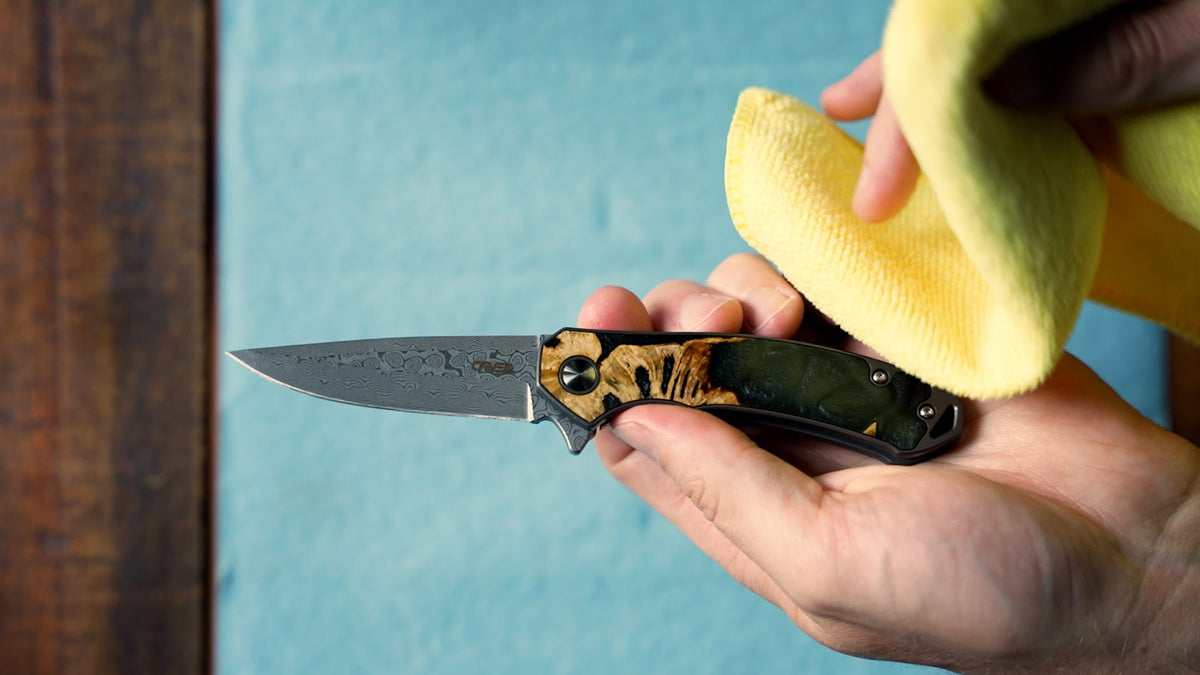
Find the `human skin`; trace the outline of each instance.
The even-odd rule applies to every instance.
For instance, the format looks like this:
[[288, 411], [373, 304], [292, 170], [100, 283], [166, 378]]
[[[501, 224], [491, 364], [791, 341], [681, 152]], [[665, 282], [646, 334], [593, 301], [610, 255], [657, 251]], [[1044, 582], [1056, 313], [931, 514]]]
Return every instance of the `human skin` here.
[[[1006, 401], [967, 402], [966, 433], [952, 452], [914, 467], [886, 466], [847, 450], [795, 434], [757, 434], [754, 438], [706, 413], [673, 405], [638, 406], [619, 414], [595, 439], [600, 458], [615, 477], [664, 516], [737, 580], [781, 609], [802, 630], [832, 649], [865, 657], [929, 664], [971, 673], [1176, 673], [1200, 670], [1200, 450], [1137, 413], [1079, 361], [1067, 355], [1042, 388]], [[580, 326], [611, 330], [750, 332], [769, 337], [798, 337], [869, 354], [816, 316], [805, 317], [803, 298], [761, 257], [739, 253], [718, 266], [705, 284], [679, 280], [664, 282], [643, 299], [619, 287], [602, 287], [587, 300], [579, 316]]]
[[[999, 103], [1027, 109], [1052, 111], [1070, 116], [1084, 140], [1104, 160], [1104, 127], [1096, 121], [1109, 114], [1141, 109], [1200, 97], [1200, 0], [1180, 0], [1164, 3], [1127, 3], [1084, 24], [1017, 49], [982, 85]], [[863, 168], [851, 206], [862, 221], [879, 222], [897, 213], [912, 193], [920, 170], [897, 121], [883, 87], [881, 57], [878, 52], [869, 57], [849, 75], [823, 92], [820, 103], [827, 114], [835, 120], [854, 121], [874, 116], [866, 137]]]

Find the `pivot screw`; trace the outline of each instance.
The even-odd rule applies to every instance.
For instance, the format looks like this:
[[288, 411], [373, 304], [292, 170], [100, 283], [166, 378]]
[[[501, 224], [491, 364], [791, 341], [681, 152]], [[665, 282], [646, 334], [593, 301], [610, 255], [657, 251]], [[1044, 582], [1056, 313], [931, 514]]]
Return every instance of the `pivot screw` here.
[[564, 389], [571, 394], [580, 395], [589, 393], [598, 386], [600, 377], [599, 371], [594, 361], [582, 355], [576, 355], [565, 360], [559, 370], [559, 380]]
[[929, 420], [935, 417], [937, 412], [933, 406], [928, 404], [922, 404], [918, 410], [918, 416], [925, 420]]

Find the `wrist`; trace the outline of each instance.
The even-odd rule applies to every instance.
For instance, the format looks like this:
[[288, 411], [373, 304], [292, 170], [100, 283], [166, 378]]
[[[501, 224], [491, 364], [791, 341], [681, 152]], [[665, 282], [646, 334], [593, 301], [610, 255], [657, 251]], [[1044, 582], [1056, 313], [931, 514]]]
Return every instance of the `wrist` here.
[[1039, 675], [1086, 673], [1099, 675], [1133, 673], [1159, 674], [1200, 673], [1200, 449], [1156, 426], [1144, 430], [1144, 444], [1131, 450], [1157, 455], [1155, 464], [1160, 479], [1154, 482], [1158, 508], [1140, 522], [1113, 528], [1121, 543], [1118, 555], [1102, 588], [1085, 591], [1084, 595], [1104, 598], [1090, 609], [1075, 615], [1070, 627], [1042, 652], [964, 667], [963, 673]]
[[1131, 663], [1145, 663], [1145, 672], [1183, 673], [1200, 671], [1200, 471], [1195, 467], [1200, 461], [1200, 450], [1179, 438], [1187, 446], [1192, 458], [1190, 488], [1175, 510], [1165, 516], [1160, 536], [1146, 567], [1146, 572], [1139, 591], [1139, 602], [1149, 618], [1141, 639], [1131, 647]]
[[1108, 622], [1104, 652], [1086, 672], [1119, 674], [1132, 672], [1152, 674], [1200, 673], [1200, 449], [1183, 439], [1160, 428], [1146, 431], [1147, 444], [1140, 449], [1146, 453], [1163, 452], [1174, 459], [1159, 465], [1161, 475], [1156, 488], [1163, 498], [1161, 511], [1137, 526], [1126, 530], [1123, 537], [1134, 583], [1131, 601]]

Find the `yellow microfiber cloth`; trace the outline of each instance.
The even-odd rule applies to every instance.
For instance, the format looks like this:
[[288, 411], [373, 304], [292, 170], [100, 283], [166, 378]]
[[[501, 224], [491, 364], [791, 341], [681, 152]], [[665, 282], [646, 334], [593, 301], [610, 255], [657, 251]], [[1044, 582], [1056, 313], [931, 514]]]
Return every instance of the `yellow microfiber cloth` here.
[[897, 215], [882, 223], [863, 223], [849, 206], [862, 164], [862, 146], [820, 113], [789, 97], [762, 89], [748, 89], [740, 97], [728, 137], [726, 189], [732, 219], [742, 236], [772, 262], [817, 308], [900, 367], [957, 394], [977, 398], [1007, 397], [1036, 387], [1056, 365], [1085, 297], [1145, 316], [1196, 342], [1200, 335], [1200, 102], [1111, 118], [1120, 159], [1114, 171], [1099, 165], [1064, 116], [1007, 109], [988, 98], [980, 83], [1018, 45], [1078, 23], [1117, 3], [1107, 0], [897, 0], [889, 16], [883, 44], [884, 84], [902, 129], [923, 171], [913, 197]]

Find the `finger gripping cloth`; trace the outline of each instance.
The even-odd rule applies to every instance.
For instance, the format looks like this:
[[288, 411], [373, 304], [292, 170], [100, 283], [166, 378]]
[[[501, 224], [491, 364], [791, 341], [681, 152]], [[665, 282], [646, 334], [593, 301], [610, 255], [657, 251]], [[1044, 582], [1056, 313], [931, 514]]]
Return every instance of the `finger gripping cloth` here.
[[729, 132], [725, 172], [728, 205], [736, 229], [823, 312], [889, 360], [936, 386], [974, 398], [1004, 398], [1036, 387], [1054, 368], [1086, 297], [1147, 317], [1196, 342], [1200, 335], [1200, 102], [1111, 118], [1117, 165], [1102, 167], [1063, 115], [1012, 110], [990, 100], [980, 84], [1015, 46], [1078, 23], [1115, 4], [1110, 0], [897, 0], [888, 19], [883, 48], [885, 90], [923, 172], [911, 199], [898, 214], [883, 223], [863, 223], [850, 207], [863, 156], [861, 145], [821, 114], [795, 99], [764, 89], [748, 89], [740, 96]]

